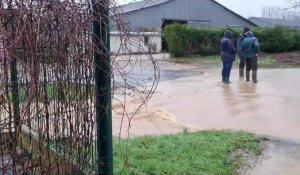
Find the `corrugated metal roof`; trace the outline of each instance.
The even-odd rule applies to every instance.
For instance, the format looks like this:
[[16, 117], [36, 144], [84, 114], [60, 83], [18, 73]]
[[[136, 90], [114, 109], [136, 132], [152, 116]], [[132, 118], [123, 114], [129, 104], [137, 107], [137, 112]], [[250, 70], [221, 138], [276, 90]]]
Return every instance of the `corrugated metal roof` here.
[[244, 20], [245, 20], [250, 23], [251, 23], [255, 26], [258, 26], [256, 24], [249, 20], [243, 17], [239, 14], [233, 11], [222, 4], [216, 1], [217, 0], [212, 0], [213, 2], [221, 6], [235, 15], [239, 17]]
[[[171, 1], [173, 0], [141, 0], [143, 1], [133, 2], [132, 2], [128, 4], [121, 6], [123, 13], [126, 13], [142, 9], [147, 8], [158, 5]], [[213, 2], [221, 6], [227, 10], [231, 12], [235, 15], [243, 19], [255, 26], [256, 26], [256, 24], [243, 17], [240, 15], [229, 9], [223, 5], [214, 0], [210, 0]]]
[[172, 0], [144, 0], [142, 1], [134, 2], [121, 6], [124, 13], [125, 13], [141, 9], [154, 6], [157, 5], [170, 1]]
[[252, 19], [260, 20], [260, 21], [274, 25], [280, 25], [292, 27], [300, 27], [300, 20], [292, 20], [280, 19], [270, 18], [256, 17], [252, 17], [248, 19], [251, 20], [254, 22]]

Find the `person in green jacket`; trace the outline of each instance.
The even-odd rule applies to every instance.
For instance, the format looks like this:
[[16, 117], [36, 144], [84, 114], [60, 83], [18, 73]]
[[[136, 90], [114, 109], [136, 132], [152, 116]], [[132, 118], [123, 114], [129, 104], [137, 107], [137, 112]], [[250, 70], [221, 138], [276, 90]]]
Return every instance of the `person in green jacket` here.
[[246, 61], [246, 80], [249, 81], [250, 77], [250, 72], [252, 69], [252, 77], [253, 83], [257, 83], [257, 73], [258, 65], [257, 60], [260, 47], [258, 39], [254, 36], [253, 32], [250, 31], [246, 33], [246, 37], [243, 42], [242, 44], [242, 48], [241, 49]]

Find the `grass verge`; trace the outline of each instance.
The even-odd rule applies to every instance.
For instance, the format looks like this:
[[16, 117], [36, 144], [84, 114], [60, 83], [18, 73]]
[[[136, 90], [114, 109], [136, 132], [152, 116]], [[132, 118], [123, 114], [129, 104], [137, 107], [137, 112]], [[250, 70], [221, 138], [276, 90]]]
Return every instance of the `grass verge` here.
[[244, 132], [218, 131], [199, 131], [201, 132], [191, 133], [185, 132], [173, 135], [157, 136], [147, 136], [131, 139], [128, 143], [124, 140], [115, 143], [114, 148], [114, 170], [115, 174], [134, 174], [146, 175], [170, 174], [175, 174], [219, 175], [227, 175], [236, 174], [237, 170], [244, 164], [243, 153], [247, 152], [248, 154], [257, 155], [261, 150], [260, 138], [257, 137], [250, 133]]
[[[220, 55], [207, 56], [193, 55], [194, 56], [186, 57], [172, 58], [172, 60], [170, 61], [177, 63], [193, 64], [197, 64], [209, 66], [222, 65], [222, 62], [220, 58]], [[293, 67], [297, 67], [296, 65], [292, 66], [291, 64], [280, 62], [276, 59], [276, 54], [269, 54], [261, 53], [258, 59], [258, 63], [259, 67], [264, 68], [280, 68]], [[238, 67], [239, 63], [239, 58], [240, 57], [236, 56], [236, 60], [234, 62], [234, 67]]]

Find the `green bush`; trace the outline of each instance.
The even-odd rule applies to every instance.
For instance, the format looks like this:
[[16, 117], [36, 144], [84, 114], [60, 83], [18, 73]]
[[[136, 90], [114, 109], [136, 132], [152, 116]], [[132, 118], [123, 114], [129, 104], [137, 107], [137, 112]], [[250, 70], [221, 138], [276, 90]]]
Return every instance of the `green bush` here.
[[297, 50], [300, 51], [300, 31], [296, 31], [298, 32], [295, 32], [294, 39], [295, 40], [295, 44], [293, 48], [293, 50]]
[[175, 25], [170, 25], [165, 28], [164, 33], [166, 39], [169, 47], [169, 51], [175, 56], [181, 56], [186, 54], [185, 51], [185, 47], [188, 47], [188, 45], [184, 37], [185, 34], [188, 34], [188, 32], [185, 32], [185, 26], [177, 24]]
[[165, 37], [168, 44], [170, 53], [174, 56], [180, 56], [196, 54], [208, 55], [217, 54], [219, 53], [219, 47], [220, 37], [222, 36], [223, 30], [224, 29], [217, 29], [205, 28], [199, 29], [179, 24], [173, 24], [175, 25], [170, 25], [166, 27], [165, 26], [164, 33]]
[[[169, 50], [172, 55], [176, 57], [181, 56], [187, 56], [195, 54], [206, 55], [210, 55], [219, 54], [220, 50], [220, 41], [226, 28], [195, 28], [185, 25], [177, 24], [165, 26], [164, 33], [167, 42], [169, 46]], [[261, 47], [261, 51], [274, 53], [297, 50], [300, 50], [300, 32], [295, 30], [290, 29], [286, 27], [278, 26], [272, 28], [253, 28], [252, 30], [259, 41]], [[235, 45], [237, 39], [239, 35], [243, 28], [235, 28], [230, 30], [233, 32], [233, 41]]]
[[253, 29], [253, 31], [258, 39], [259, 39], [261, 50], [267, 52], [273, 52], [275, 53], [289, 51], [295, 49], [295, 41], [294, 37], [296, 33], [297, 32], [286, 27], [278, 26], [273, 27], [275, 28], [270, 28], [260, 29], [262, 28], [257, 29]]

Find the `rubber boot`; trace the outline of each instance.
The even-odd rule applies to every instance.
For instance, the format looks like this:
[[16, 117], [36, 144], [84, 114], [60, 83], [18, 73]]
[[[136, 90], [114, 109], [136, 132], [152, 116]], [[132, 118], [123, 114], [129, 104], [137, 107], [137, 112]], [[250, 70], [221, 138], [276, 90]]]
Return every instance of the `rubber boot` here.
[[252, 77], [253, 83], [257, 83], [257, 71], [252, 71]]
[[250, 71], [246, 70], [246, 81], [249, 81], [250, 77]]
[[225, 82], [223, 83], [227, 84], [230, 84], [229, 79], [229, 77], [225, 77]]
[[244, 69], [241, 69], [240, 67], [239, 72], [239, 77], [242, 78], [244, 77]]

